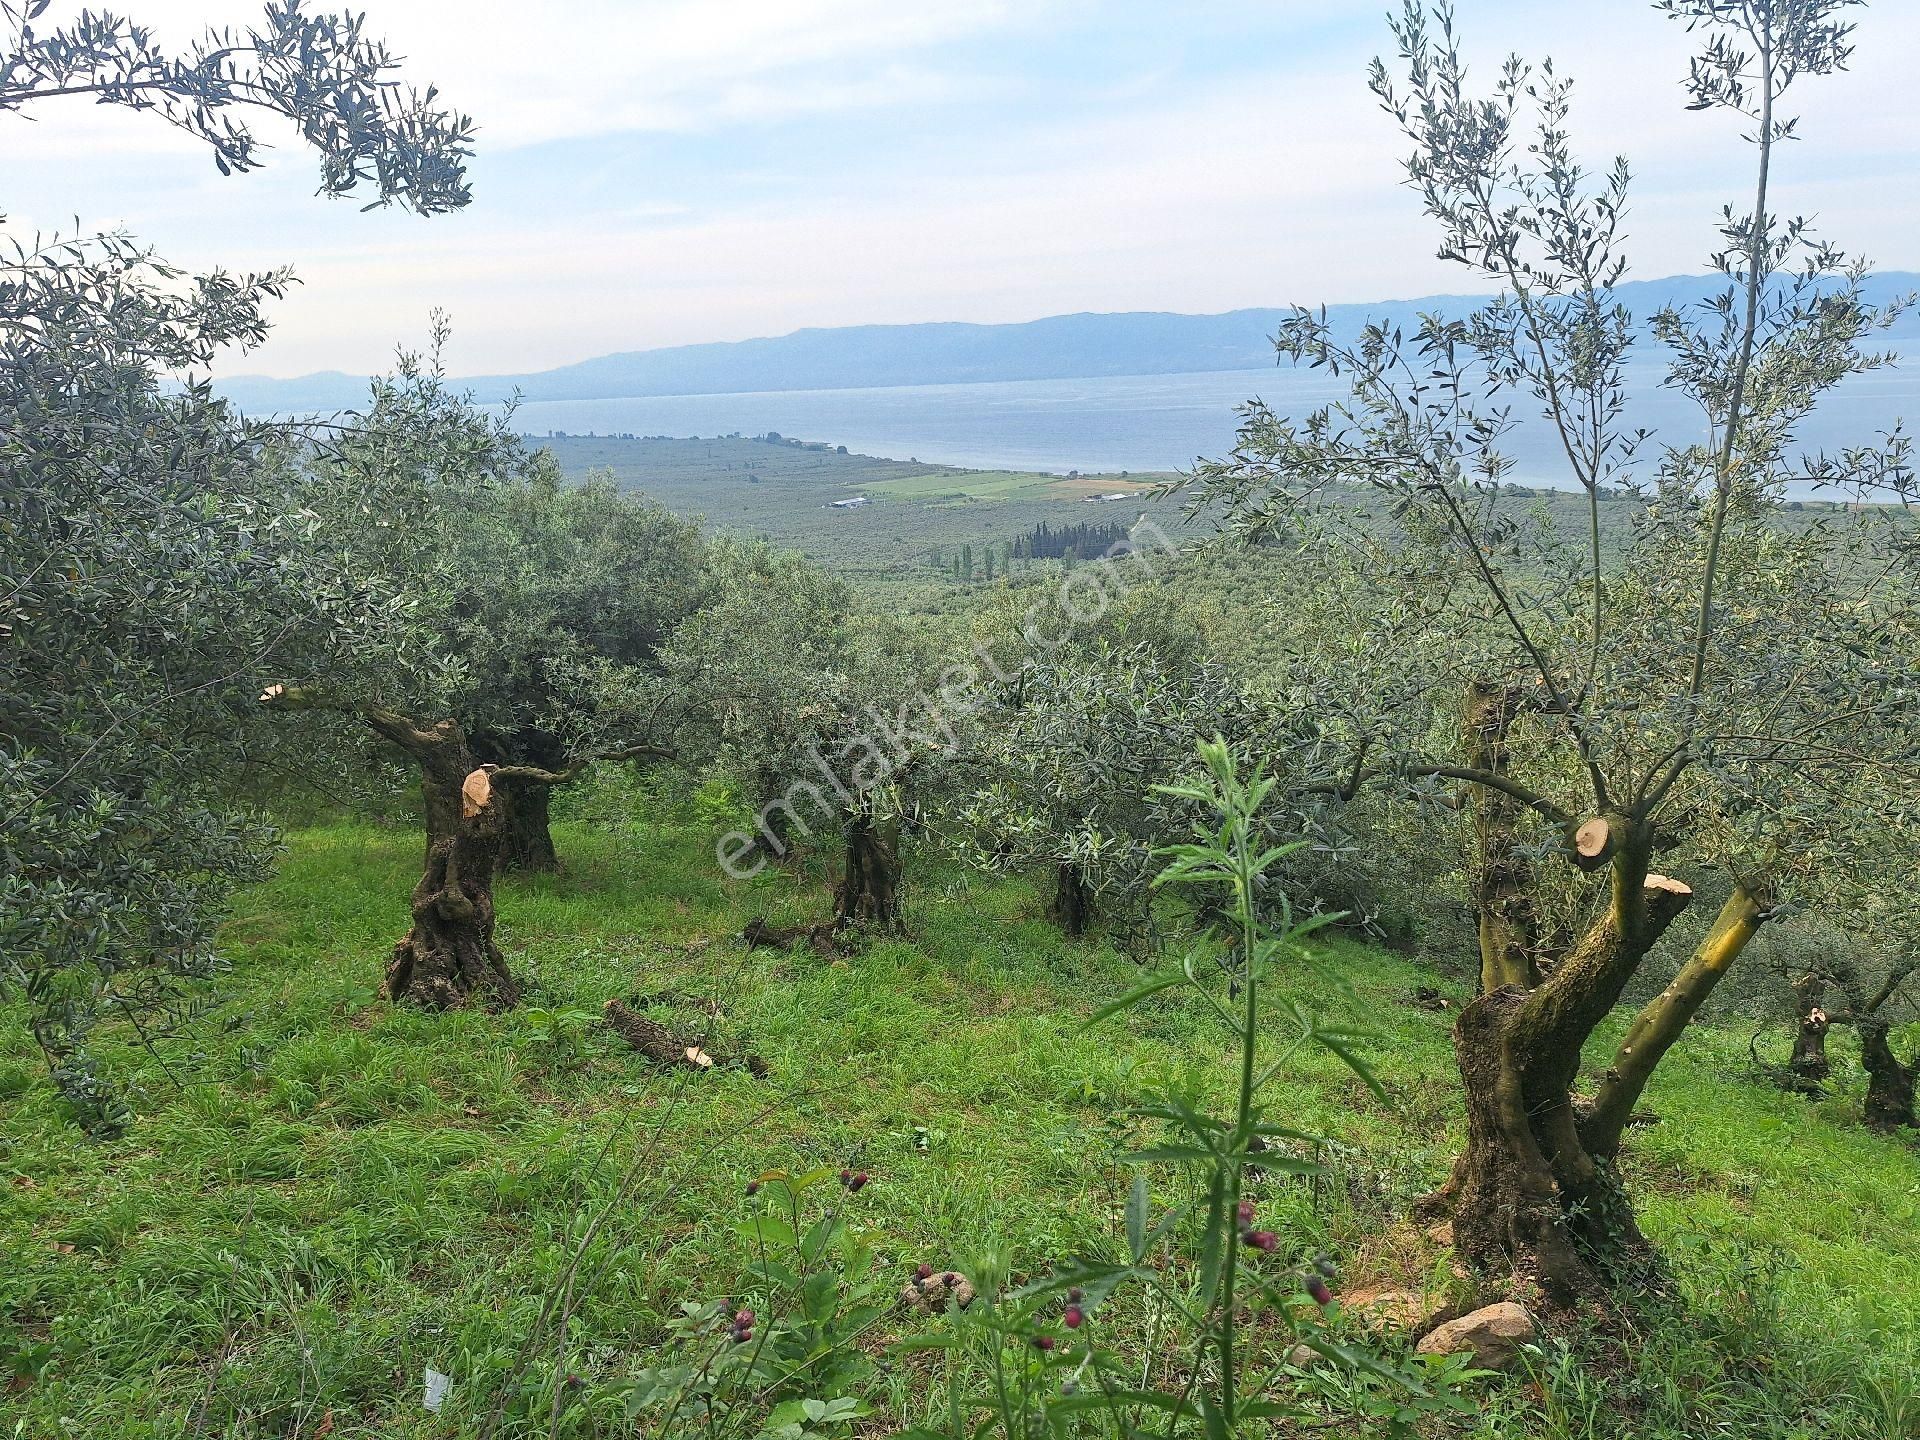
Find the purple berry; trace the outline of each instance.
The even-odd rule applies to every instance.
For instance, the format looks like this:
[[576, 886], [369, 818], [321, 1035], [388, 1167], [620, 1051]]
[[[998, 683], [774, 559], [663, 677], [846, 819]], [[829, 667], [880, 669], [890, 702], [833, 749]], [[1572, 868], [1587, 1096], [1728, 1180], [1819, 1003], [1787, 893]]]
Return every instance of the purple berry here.
[[851, 1169], [843, 1168], [839, 1173], [839, 1179], [843, 1186], [849, 1185], [853, 1177], [853, 1173]]
[[751, 1328], [745, 1327], [736, 1327], [732, 1333], [732, 1338], [735, 1344], [745, 1344], [751, 1342], [753, 1335]]
[[1237, 1217], [1242, 1227], [1251, 1227], [1255, 1218], [1255, 1206], [1251, 1199], [1241, 1198], [1237, 1206]]
[[1033, 1337], [1032, 1343], [1034, 1347], [1044, 1353], [1050, 1352], [1055, 1348], [1056, 1342], [1053, 1336], [1043, 1334]]
[[1246, 1238], [1248, 1244], [1264, 1253], [1270, 1253], [1277, 1247], [1278, 1239], [1277, 1232], [1263, 1230], [1250, 1232]]
[[758, 1180], [748, 1182], [745, 1188], [745, 1194], [749, 1197], [756, 1195], [761, 1188]]
[[861, 1171], [853, 1175], [848, 1183], [849, 1192], [857, 1193], [869, 1183], [870, 1177], [867, 1172]]
[[1084, 1322], [1084, 1314], [1081, 1308], [1075, 1305], [1068, 1305], [1063, 1312], [1063, 1323], [1070, 1329], [1078, 1329]]
[[734, 1317], [734, 1323], [736, 1327], [745, 1328], [751, 1327], [755, 1320], [755, 1314], [751, 1309], [741, 1308]]
[[1309, 1278], [1306, 1286], [1307, 1292], [1317, 1304], [1324, 1306], [1331, 1303], [1332, 1295], [1323, 1278], [1316, 1274]]

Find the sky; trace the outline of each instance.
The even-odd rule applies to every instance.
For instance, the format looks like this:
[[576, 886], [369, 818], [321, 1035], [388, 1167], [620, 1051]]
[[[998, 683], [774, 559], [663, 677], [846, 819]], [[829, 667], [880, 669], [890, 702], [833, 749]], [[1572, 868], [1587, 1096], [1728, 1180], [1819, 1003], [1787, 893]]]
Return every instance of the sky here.
[[[785, 333], [800, 327], [937, 320], [1014, 321], [1073, 311], [1219, 311], [1246, 306], [1360, 301], [1485, 288], [1433, 256], [1436, 235], [1401, 182], [1402, 141], [1365, 89], [1366, 62], [1389, 43], [1381, 0], [379, 0], [353, 0], [404, 59], [407, 78], [432, 83], [479, 124], [471, 207], [432, 220], [318, 197], [315, 159], [267, 120], [259, 132], [278, 147], [264, 172], [225, 179], [205, 152], [150, 117], [63, 99], [0, 120], [0, 208], [11, 230], [123, 227], [191, 268], [294, 266], [303, 284], [276, 309], [269, 343], [222, 365], [224, 373], [374, 372], [426, 334], [432, 309], [451, 316], [450, 369], [459, 374], [528, 372], [615, 351]], [[1457, 0], [1460, 33], [1482, 79], [1513, 49], [1576, 76], [1575, 146], [1596, 168], [1624, 153], [1636, 173], [1629, 227], [1637, 277], [1704, 271], [1720, 206], [1751, 190], [1749, 151], [1733, 118], [1684, 111], [1687, 35], [1641, 0]], [[1858, 53], [1849, 76], [1803, 82], [1789, 107], [1805, 119], [1775, 172], [1779, 209], [1815, 215], [1825, 236], [1892, 269], [1920, 269], [1920, 4], [1882, 0], [1859, 13]], [[164, 41], [258, 13], [238, 0], [117, 0]], [[76, 14], [79, 0], [54, 0], [42, 30]]]

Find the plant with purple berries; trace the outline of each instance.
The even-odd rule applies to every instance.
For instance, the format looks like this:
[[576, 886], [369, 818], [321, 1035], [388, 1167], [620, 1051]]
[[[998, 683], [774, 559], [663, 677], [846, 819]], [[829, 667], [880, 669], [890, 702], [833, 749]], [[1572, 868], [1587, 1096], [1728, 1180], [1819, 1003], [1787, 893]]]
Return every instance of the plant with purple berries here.
[[[1199, 746], [1204, 776], [1166, 792], [1210, 817], [1190, 842], [1158, 852], [1168, 861], [1154, 884], [1192, 886], [1207, 892], [1214, 925], [1178, 966], [1098, 1011], [1090, 1024], [1104, 1021], [1164, 992], [1187, 990], [1216, 1015], [1235, 1040], [1235, 1082], [1230, 1113], [1214, 1114], [1197, 1091], [1177, 1090], [1135, 1113], [1169, 1126], [1168, 1140], [1132, 1154], [1134, 1162], [1189, 1165], [1200, 1179], [1198, 1196], [1154, 1215], [1147, 1176], [1136, 1173], [1125, 1212], [1127, 1260], [1079, 1259], [1026, 1286], [1004, 1291], [990, 1274], [975, 1275], [984, 1303], [969, 1308], [950, 1334], [907, 1343], [953, 1350], [985, 1332], [993, 1392], [972, 1402], [1008, 1440], [1027, 1440], [1072, 1426], [1103, 1425], [1119, 1436], [1233, 1435], [1249, 1424], [1305, 1415], [1326, 1392], [1296, 1387], [1287, 1354], [1301, 1341], [1348, 1375], [1365, 1376], [1369, 1392], [1392, 1395], [1394, 1417], [1457, 1413], [1468, 1407], [1455, 1391], [1465, 1372], [1388, 1359], [1336, 1340], [1329, 1331], [1335, 1266], [1325, 1255], [1302, 1264], [1276, 1231], [1262, 1227], [1248, 1173], [1313, 1174], [1320, 1167], [1282, 1147], [1315, 1138], [1269, 1120], [1262, 1099], [1300, 1048], [1313, 1043], [1333, 1052], [1379, 1089], [1353, 1051], [1356, 1034], [1328, 1027], [1272, 985], [1282, 965], [1308, 960], [1300, 942], [1334, 916], [1296, 922], [1284, 897], [1263, 880], [1291, 848], [1267, 846], [1260, 814], [1274, 783], [1261, 773], [1243, 781], [1227, 744], [1217, 741]], [[1099, 1343], [1101, 1312], [1124, 1285], [1144, 1286], [1150, 1302], [1144, 1364]], [[1256, 1307], [1283, 1324], [1284, 1343], [1247, 1341], [1248, 1316]], [[1263, 1054], [1262, 1038], [1275, 1010], [1289, 1020], [1292, 1040], [1279, 1054]], [[981, 1434], [956, 1398], [949, 1434]], [[1171, 1355], [1178, 1386], [1155, 1388], [1155, 1371]], [[1175, 1246], [1189, 1247], [1180, 1264], [1167, 1263]]]
[[[837, 1175], [825, 1167], [802, 1173], [766, 1171], [744, 1187], [752, 1209], [738, 1227], [755, 1252], [735, 1299], [687, 1303], [671, 1326], [670, 1362], [641, 1373], [627, 1394], [627, 1419], [648, 1418], [650, 1434], [756, 1435], [782, 1440], [836, 1433], [868, 1411], [854, 1395], [872, 1374], [872, 1363], [856, 1344], [887, 1312], [870, 1236], [847, 1213], [852, 1198], [873, 1182], [867, 1171], [848, 1168]], [[809, 1216], [810, 1202], [837, 1189], [846, 1197]]]

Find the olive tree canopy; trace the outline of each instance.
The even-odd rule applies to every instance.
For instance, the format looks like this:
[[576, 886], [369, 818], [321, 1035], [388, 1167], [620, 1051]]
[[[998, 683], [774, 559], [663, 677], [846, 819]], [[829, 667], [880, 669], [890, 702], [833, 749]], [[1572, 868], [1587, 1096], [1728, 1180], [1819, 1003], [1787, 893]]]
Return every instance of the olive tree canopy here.
[[[291, 284], [290, 273], [184, 275], [124, 236], [26, 236], [0, 222], [0, 912], [0, 992], [20, 999], [61, 1092], [90, 1127], [111, 1131], [128, 1118], [127, 1098], [88, 1040], [98, 1023], [121, 1020], [164, 1066], [154, 1042], [187, 1014], [186, 985], [217, 968], [212, 933], [231, 887], [260, 873], [271, 836], [237, 792], [240, 775], [275, 754], [277, 731], [258, 724], [251, 695], [285, 669], [326, 670], [350, 684], [366, 659], [407, 653], [412, 634], [405, 601], [324, 538], [319, 516], [305, 506], [307, 475], [278, 432], [245, 421], [212, 395], [204, 374], [220, 350], [256, 346], [266, 335], [265, 307]], [[436, 213], [465, 205], [470, 123], [402, 82], [360, 17], [310, 13], [296, 0], [270, 6], [252, 30], [209, 34], [182, 53], [168, 52], [137, 22], [86, 9], [66, 21], [48, 0], [0, 0], [0, 112], [48, 121], [85, 100], [151, 113], [209, 145], [223, 173], [254, 168], [260, 149], [245, 116], [278, 113], [321, 155], [322, 191]]]

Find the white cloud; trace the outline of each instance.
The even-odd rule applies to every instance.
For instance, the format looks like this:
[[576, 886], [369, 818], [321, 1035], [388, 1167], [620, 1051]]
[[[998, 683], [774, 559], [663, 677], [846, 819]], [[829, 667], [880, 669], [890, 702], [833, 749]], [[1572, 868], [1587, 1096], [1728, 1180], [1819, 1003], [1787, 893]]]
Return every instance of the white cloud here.
[[[371, 15], [367, 28], [401, 57], [403, 78], [431, 77], [448, 103], [477, 117], [484, 145], [496, 150], [626, 131], [688, 132], [744, 121], [765, 122], [840, 109], [868, 108], [939, 95], [945, 83], [936, 70], [901, 58], [982, 32], [1034, 24], [1061, 0], [942, 0], [937, 4], [900, 4], [895, 0], [467, 0], [388, 0]], [[43, 106], [35, 119], [0, 114], [0, 149], [68, 162], [102, 152], [188, 157], [197, 144], [146, 117], [77, 100]], [[261, 0], [131, 0], [125, 10], [168, 48], [183, 48], [209, 27], [244, 29], [261, 13]], [[76, 5], [58, 0], [39, 24], [43, 30], [72, 19]], [[293, 143], [270, 119], [258, 126], [264, 140]], [[358, 8], [342, 0], [314, 0], [312, 8]]]
[[[1469, 277], [1432, 259], [1434, 235], [1399, 182], [1400, 141], [1363, 88], [1362, 64], [1385, 41], [1375, 0], [1325, 0], [1286, 11], [1308, 48], [1195, 88], [1172, 61], [1074, 77], [1078, 102], [1035, 100], [1015, 50], [1037, 6], [989, 0], [904, 5], [895, 0], [589, 0], [509, 5], [503, 0], [384, 0], [370, 22], [483, 122], [483, 153], [640, 127], [671, 147], [689, 130], [722, 135], [730, 176], [778, 170], [766, 137], [805, 138], [803, 117], [829, 110], [870, 113], [875, 132], [946, 97], [996, 107], [993, 84], [1028, 85], [1018, 124], [970, 125], [956, 103], [953, 126], [907, 155], [836, 152], [801, 186], [685, 197], [608, 162], [595, 173], [596, 139], [573, 139], [571, 180], [538, 209], [484, 185], [471, 212], [430, 222], [313, 202], [311, 160], [295, 151], [255, 182], [220, 182], [201, 155], [150, 167], [166, 181], [122, 194], [47, 160], [17, 188], [41, 215], [58, 214], [66, 194], [120, 213], [183, 262], [265, 265], [295, 260], [304, 279], [267, 350], [230, 368], [278, 372], [380, 366], [396, 340], [418, 339], [430, 306], [454, 313], [456, 368], [469, 373], [535, 369], [617, 349], [784, 332], [800, 326], [934, 319], [1012, 320], [1076, 309], [1217, 309], [1298, 299], [1339, 301], [1469, 287]], [[1718, 206], [1748, 188], [1736, 125], [1681, 110], [1686, 35], [1641, 7], [1461, 0], [1461, 24], [1485, 80], [1511, 36], [1578, 75], [1575, 134], [1593, 166], [1625, 151], [1638, 175], [1630, 227], [1640, 276], [1702, 268]], [[1796, 97], [1808, 137], [1781, 156], [1780, 208], [1818, 211], [1824, 232], [1893, 266], [1920, 267], [1920, 191], [1911, 182], [1920, 147], [1908, 60], [1920, 49], [1920, 16], [1887, 3], [1862, 11], [1861, 49], [1851, 77], [1809, 82]], [[960, 46], [985, 35], [1006, 51], [1006, 75], [962, 73]], [[202, 0], [127, 0], [141, 15], [204, 13]], [[1110, 2], [1095, 8], [1100, 24], [1174, 26]], [[114, 132], [174, 148], [145, 117], [119, 116]], [[1324, 24], [1344, 14], [1364, 21], [1330, 42]], [[1050, 11], [1076, 13], [1088, 0], [1056, 0]], [[0, 158], [15, 140], [0, 116]], [[74, 154], [101, 154], [90, 131]]]

